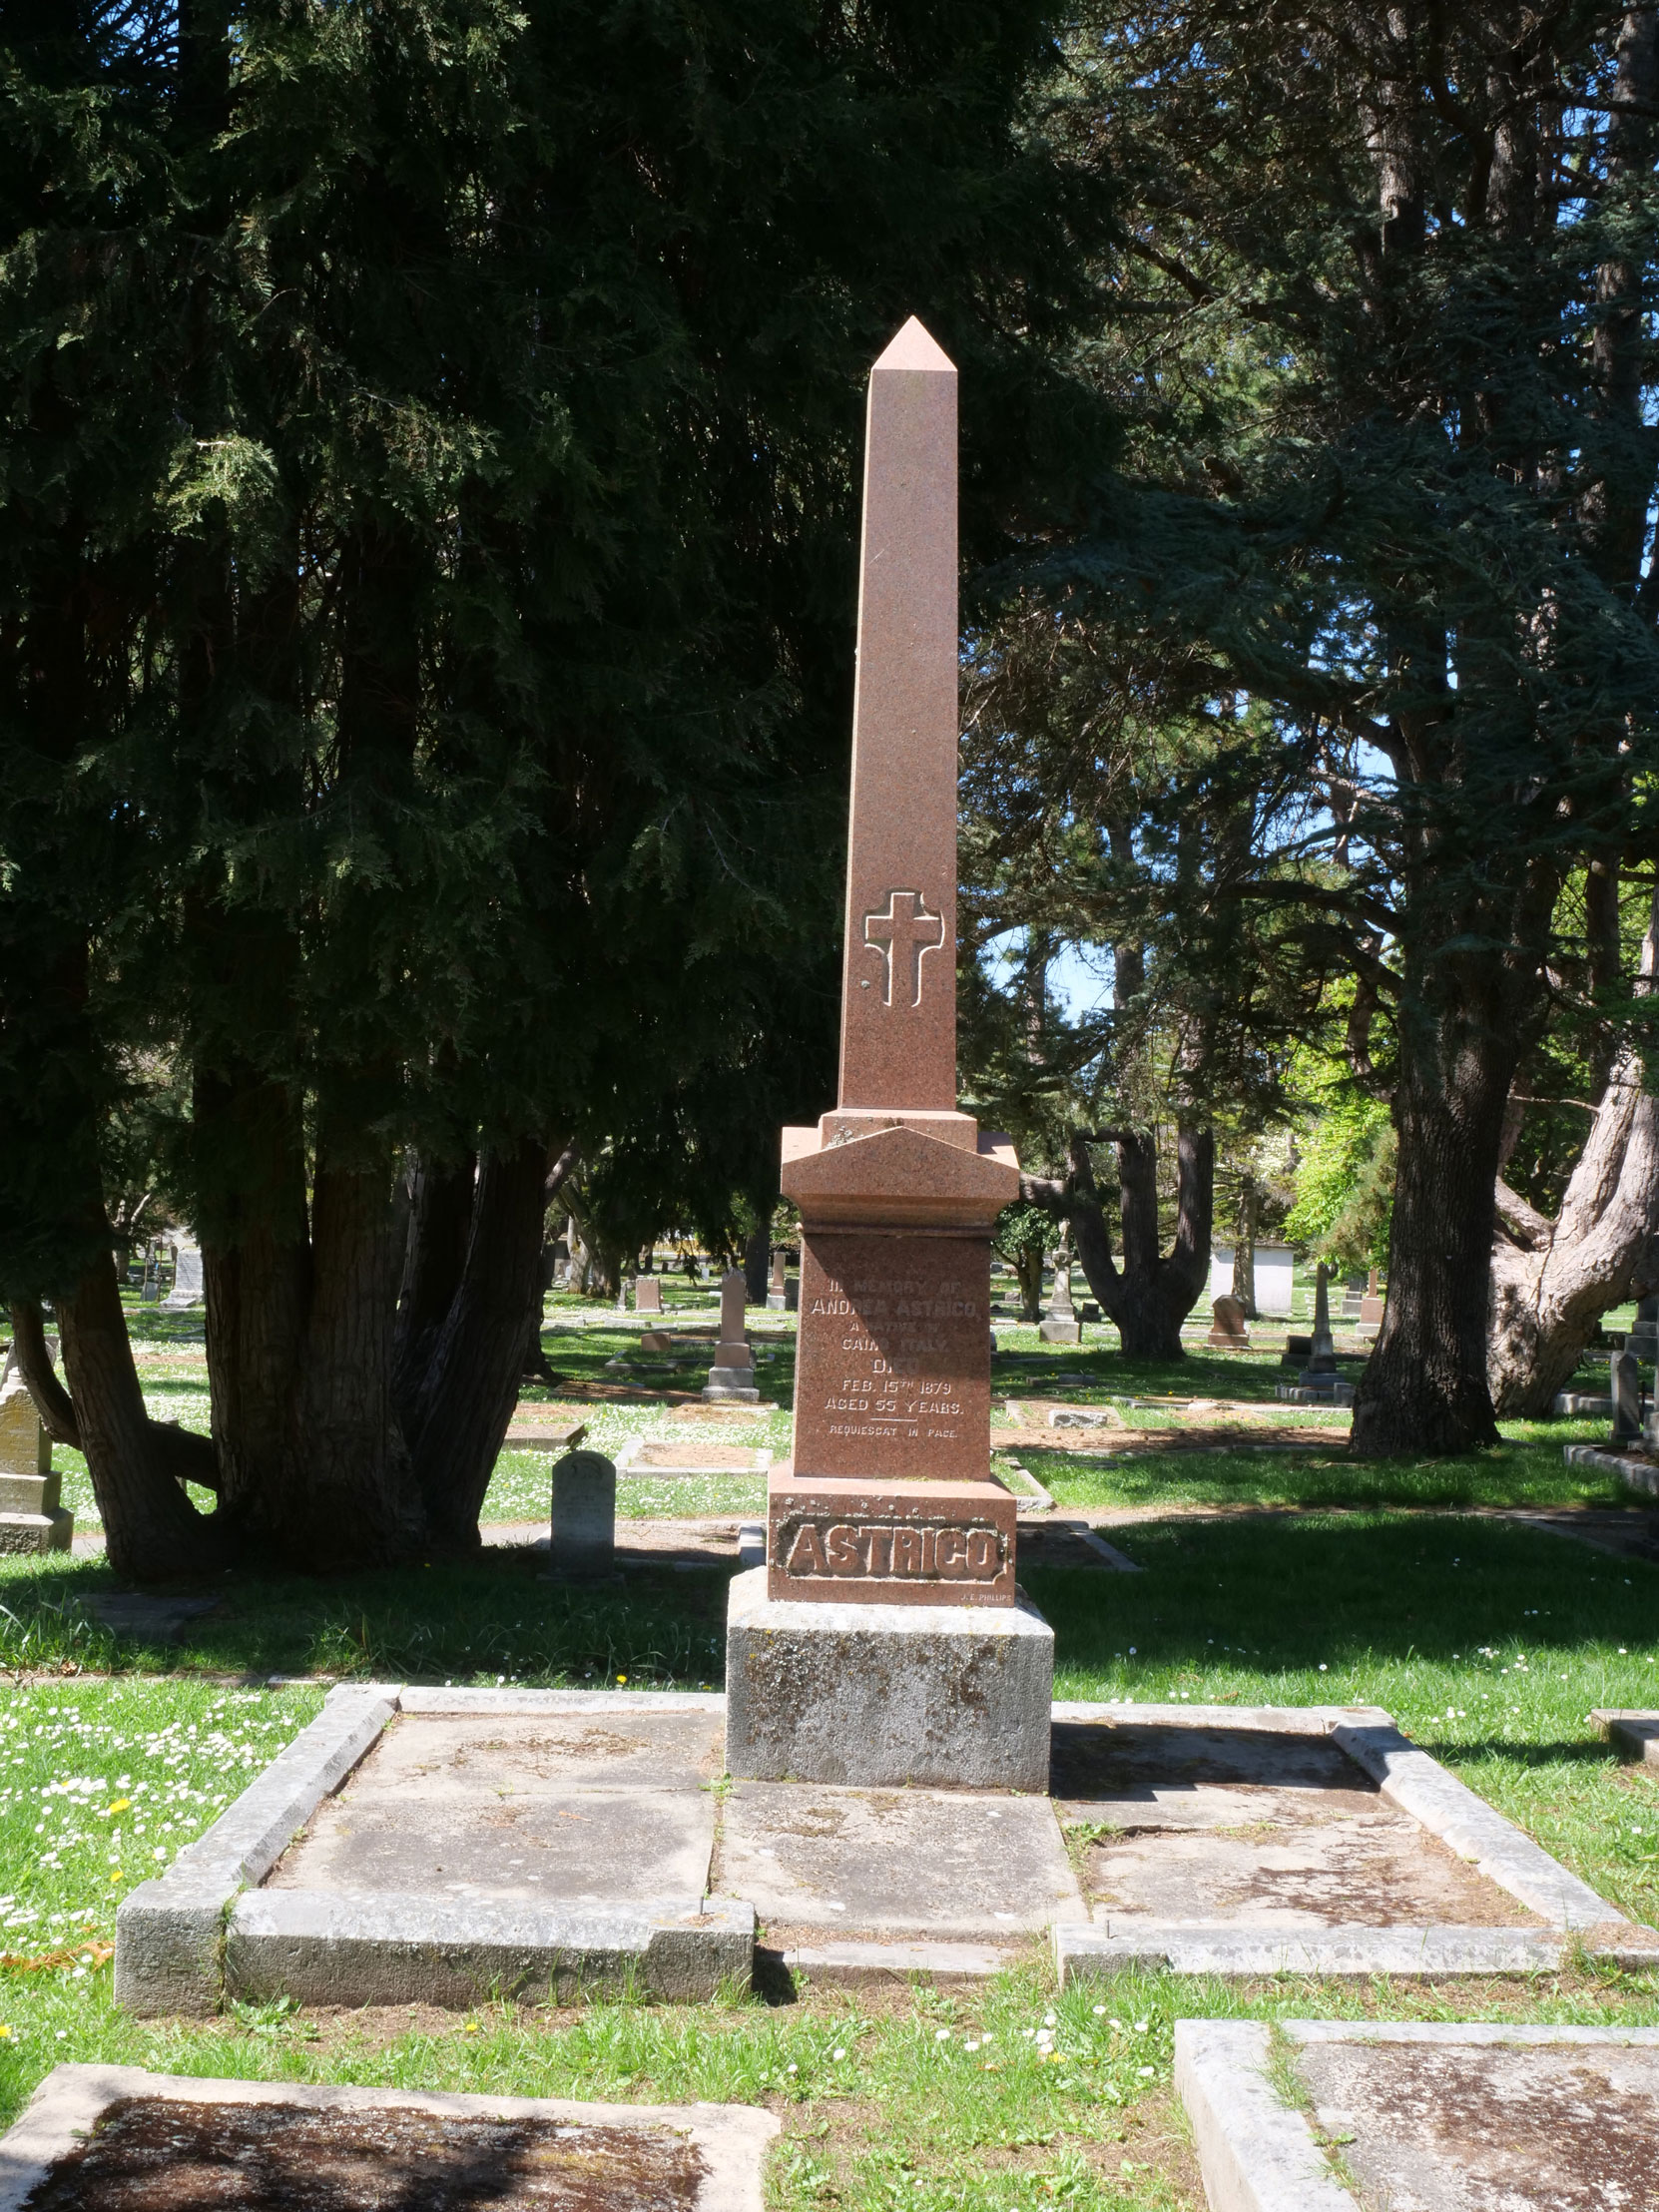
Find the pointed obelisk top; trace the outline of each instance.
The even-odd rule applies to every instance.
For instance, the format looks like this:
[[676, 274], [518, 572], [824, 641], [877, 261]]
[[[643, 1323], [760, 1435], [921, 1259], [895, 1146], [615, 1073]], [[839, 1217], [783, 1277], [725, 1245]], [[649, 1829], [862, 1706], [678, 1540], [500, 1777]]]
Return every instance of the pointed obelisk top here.
[[878, 374], [892, 370], [955, 373], [955, 365], [938, 345], [917, 317], [911, 315], [874, 363], [871, 374]]
[[913, 316], [879, 357], [869, 376], [852, 762], [839, 1090], [839, 1107], [948, 1111], [955, 1109], [955, 1016], [957, 745], [957, 388], [955, 368]]

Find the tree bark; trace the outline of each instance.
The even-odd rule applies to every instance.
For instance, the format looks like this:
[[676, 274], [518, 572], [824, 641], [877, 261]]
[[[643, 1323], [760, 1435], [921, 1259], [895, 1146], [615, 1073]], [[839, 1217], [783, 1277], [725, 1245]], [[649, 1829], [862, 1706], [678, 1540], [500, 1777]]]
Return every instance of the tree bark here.
[[543, 1140], [525, 1139], [509, 1153], [488, 1155], [480, 1172], [462, 1278], [439, 1331], [411, 1412], [410, 1430], [415, 1476], [425, 1510], [431, 1547], [446, 1553], [466, 1553], [479, 1548], [478, 1514], [516, 1402], [528, 1339], [540, 1322], [541, 1246], [550, 1151]]
[[38, 1416], [52, 1440], [76, 1451], [83, 1448], [73, 1402], [53, 1367], [39, 1304], [32, 1299], [12, 1303], [10, 1310], [18, 1369], [32, 1397]]
[[[1599, 1099], [1592, 1128], [1553, 1222], [1539, 1215], [1500, 1182], [1497, 1188], [1487, 1355], [1488, 1383], [1497, 1412], [1533, 1418], [1545, 1416], [1556, 1392], [1567, 1384], [1604, 1312], [1628, 1298], [1645, 1296], [1659, 1286], [1659, 1099], [1645, 1089], [1642, 1053], [1629, 1043], [1619, 1052]], [[1659, 895], [1655, 894], [1643, 943], [1637, 990], [1651, 994], [1659, 968]]]
[[1410, 972], [1421, 960], [1414, 944], [1407, 948], [1393, 1112], [1398, 1144], [1388, 1256], [1388, 1295], [1379, 1339], [1357, 1389], [1351, 1447], [1358, 1456], [1458, 1453], [1499, 1440], [1486, 1379], [1486, 1334], [1496, 1178], [1506, 1100], [1521, 1047], [1519, 1026], [1503, 984], [1503, 955], [1482, 948], [1440, 961], [1434, 979]]
[[174, 1443], [146, 1413], [111, 1257], [106, 1252], [56, 1306], [75, 1421], [104, 1526], [109, 1564], [120, 1577], [142, 1582], [166, 1581], [204, 1573], [224, 1563], [225, 1551], [218, 1516], [203, 1516], [191, 1502], [169, 1461]]
[[1257, 1233], [1259, 1194], [1254, 1179], [1247, 1175], [1242, 1182], [1231, 1295], [1239, 1302], [1245, 1319], [1250, 1322], [1258, 1319], [1255, 1284], [1255, 1245]]
[[762, 1226], [752, 1233], [745, 1243], [743, 1263], [746, 1285], [746, 1304], [764, 1308], [767, 1298], [771, 1251], [771, 1237], [770, 1224], [764, 1221]]
[[1177, 1127], [1177, 1225], [1170, 1253], [1163, 1257], [1159, 1250], [1156, 1147], [1150, 1137], [1134, 1131], [1116, 1132], [1124, 1260], [1121, 1270], [1114, 1260], [1110, 1233], [1094, 1174], [1089, 1137], [1075, 1131], [1070, 1141], [1070, 1172], [1065, 1179], [1022, 1178], [1024, 1200], [1071, 1226], [1077, 1258], [1094, 1299], [1117, 1328], [1126, 1358], [1172, 1361], [1184, 1357], [1180, 1328], [1208, 1281], [1213, 1220], [1215, 1147], [1211, 1130], [1184, 1116]]
[[422, 1382], [438, 1335], [462, 1281], [471, 1230], [477, 1172], [477, 1157], [469, 1152], [454, 1163], [414, 1162], [404, 1267], [397, 1312], [394, 1389], [406, 1429], [414, 1418]]

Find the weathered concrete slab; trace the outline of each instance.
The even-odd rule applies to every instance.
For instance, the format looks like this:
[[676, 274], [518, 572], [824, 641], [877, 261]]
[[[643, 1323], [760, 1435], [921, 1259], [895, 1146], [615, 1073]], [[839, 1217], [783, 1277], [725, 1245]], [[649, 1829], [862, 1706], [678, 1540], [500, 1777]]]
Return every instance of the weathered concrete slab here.
[[349, 1790], [323, 1808], [270, 1879], [267, 1889], [370, 1892], [523, 1902], [584, 1904], [705, 1891], [714, 1837], [715, 1805], [709, 1793], [635, 1788], [625, 1790], [503, 1795], [499, 1801], [412, 1793], [401, 1802], [366, 1802], [363, 1793]]
[[737, 1782], [726, 1801], [719, 1882], [722, 1894], [745, 1897], [767, 1924], [906, 1934], [915, 1936], [994, 1936], [1044, 1929], [1059, 1915], [1081, 1917], [1082, 1903], [1051, 1806], [1043, 1798], [926, 1791], [841, 1788], [800, 1783]]
[[1623, 1758], [1652, 1765], [1659, 1765], [1659, 1710], [1593, 1709], [1590, 1717], [1603, 1731]]
[[1533, 1915], [1462, 1862], [1412, 1815], [1385, 1801], [1377, 1783], [1330, 1736], [1124, 1721], [1056, 1724], [1052, 1781], [1064, 1825], [1082, 1835], [1082, 1876], [1094, 1921], [1114, 1935], [1134, 1935], [1138, 1925], [1206, 1925], [1240, 1930], [1314, 1930], [1349, 1925], [1536, 1925]]
[[328, 1799], [271, 1877], [272, 1889], [396, 1893], [519, 1902], [586, 1904], [705, 1892], [714, 1840], [717, 1802], [705, 1785], [718, 1771], [720, 1724], [715, 1715], [660, 1712], [614, 1716], [400, 1716], [390, 1723], [335, 1797]]
[[1354, 2212], [1354, 2198], [1338, 2181], [1305, 2121], [1282, 2102], [1269, 2078], [1271, 2030], [1255, 2022], [1180, 2020], [1175, 2027], [1175, 2085], [1190, 2121], [1210, 2212]]
[[1332, 2034], [1333, 2023], [1293, 2023], [1289, 2033], [1319, 2126], [1351, 2138], [1343, 2153], [1365, 2200], [1420, 2206], [1422, 2212], [1461, 2212], [1473, 2202], [1563, 2212], [1569, 2208], [1650, 2206], [1659, 2201], [1659, 2029], [1513, 2029], [1436, 2023]]
[[[1176, 2026], [1176, 2085], [1190, 2118], [1211, 2212], [1373, 2212], [1383, 2206], [1418, 2212], [1620, 2212], [1659, 2203], [1659, 2029], [1515, 2027], [1482, 2023], [1383, 2023], [1283, 2021], [1297, 2103], [1283, 2101], [1269, 2028], [1256, 2023], [1182, 2020]], [[1340, 2169], [1323, 2144], [1340, 2148]]]
[[1630, 1488], [1652, 1495], [1659, 1495], [1659, 1463], [1648, 1457], [1581, 1444], [1568, 1444], [1562, 1448], [1565, 1464], [1586, 1467], [1620, 1476]]
[[1232, 1978], [1256, 1978], [1280, 1975], [1362, 1977], [1383, 1974], [1402, 1979], [1553, 1973], [1562, 1966], [1570, 1946], [1557, 1932], [1481, 1927], [1368, 1927], [1349, 1924], [1308, 1931], [1243, 1930], [1221, 1926], [1164, 1924], [1148, 1921], [1103, 1926], [1057, 1923], [1052, 1936], [1056, 1972], [1062, 1986], [1076, 1979], [1113, 1976], [1130, 1968]]
[[723, 1719], [718, 1698], [699, 1699], [689, 1711], [672, 1698], [642, 1710], [599, 1699], [586, 1711], [515, 1710], [503, 1706], [421, 1711], [422, 1693], [411, 1691], [399, 1694], [399, 1711], [352, 1776], [345, 1796], [362, 1803], [416, 1797], [520, 1796], [557, 1789], [638, 1787], [695, 1791], [719, 1773]]
[[763, 2158], [780, 2125], [768, 2112], [736, 2105], [624, 2105], [163, 2075], [128, 2067], [65, 2065], [53, 2069], [0, 2145], [0, 2212], [76, 2206], [94, 2212], [164, 2203], [222, 2201], [212, 2179], [234, 2180], [239, 2202], [294, 2201], [309, 2176], [328, 2174], [327, 2201], [382, 2212], [418, 2203], [445, 2212], [486, 2202], [497, 2212], [542, 2212], [553, 2204], [577, 2203], [606, 2212], [763, 2212]]

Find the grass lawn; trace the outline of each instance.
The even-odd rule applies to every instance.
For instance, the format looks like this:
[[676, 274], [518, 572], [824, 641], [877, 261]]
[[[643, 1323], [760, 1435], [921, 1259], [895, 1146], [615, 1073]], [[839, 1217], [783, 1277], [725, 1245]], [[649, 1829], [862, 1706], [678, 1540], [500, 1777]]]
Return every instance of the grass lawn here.
[[[270, 1673], [693, 1686], [720, 1683], [725, 1573], [654, 1569], [594, 1591], [537, 1582], [534, 1558], [503, 1549], [470, 1562], [324, 1583], [228, 1576], [222, 1612], [193, 1622], [177, 1647], [117, 1638], [89, 1624], [78, 1600], [113, 1583], [100, 1559], [0, 1562], [0, 1661], [15, 1672], [0, 1712], [0, 2121], [58, 2058], [134, 2062], [198, 2073], [635, 2099], [729, 2098], [771, 2105], [787, 2128], [771, 2180], [778, 2212], [810, 2207], [1196, 2212], [1203, 2201], [1170, 2084], [1172, 2021], [1184, 2013], [1310, 2014], [1659, 2024], [1659, 1983], [1590, 1969], [1483, 1985], [1275, 1981], [1244, 1986], [1140, 1976], [1053, 1996], [1038, 1956], [979, 1991], [854, 1993], [807, 1988], [793, 2005], [752, 1998], [699, 2006], [334, 2013], [262, 2006], [213, 2023], [135, 2023], [112, 2005], [107, 1951], [117, 1898], [193, 1836], [317, 1706], [315, 1686], [258, 1687]], [[1617, 1765], [1586, 1719], [1592, 1705], [1659, 1705], [1659, 1570], [1460, 1506], [1616, 1501], [1607, 1485], [1561, 1466], [1561, 1440], [1597, 1427], [1553, 1424], [1462, 1462], [1350, 1466], [1335, 1447], [1084, 1460], [1023, 1445], [1018, 1456], [1067, 1504], [1189, 1507], [1140, 1519], [1115, 1535], [1144, 1572], [1030, 1571], [1024, 1580], [1056, 1629], [1060, 1695], [1145, 1702], [1374, 1702], [1624, 1911], [1659, 1922], [1659, 1775]], [[1241, 1396], [1245, 1363], [1228, 1358], [1133, 1380], [1141, 1392]], [[1023, 1372], [1077, 1375], [1085, 1393], [1132, 1395], [1120, 1364], [1085, 1349]], [[1190, 1507], [1288, 1505], [1304, 1511], [1203, 1517]], [[598, 1422], [661, 1418], [648, 1408], [606, 1408]], [[1253, 1394], [1270, 1397], [1275, 1371], [1264, 1361]], [[769, 1442], [776, 1419], [739, 1433]]]

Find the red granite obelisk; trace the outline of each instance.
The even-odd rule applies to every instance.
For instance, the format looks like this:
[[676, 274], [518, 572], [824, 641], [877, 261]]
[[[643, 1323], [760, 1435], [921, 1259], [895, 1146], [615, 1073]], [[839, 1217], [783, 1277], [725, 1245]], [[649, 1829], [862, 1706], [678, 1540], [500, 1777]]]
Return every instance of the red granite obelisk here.
[[868, 394], [838, 1103], [815, 1128], [784, 1130], [782, 1189], [801, 1209], [803, 1241], [794, 1455], [769, 1484], [769, 1597], [1009, 1606], [1014, 1603], [1014, 1499], [989, 1474], [989, 1232], [1019, 1186], [1013, 1148], [956, 1110], [955, 1017], [957, 738], [956, 370], [913, 317], [872, 367]]

